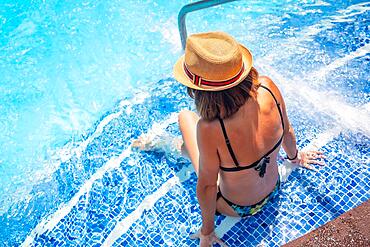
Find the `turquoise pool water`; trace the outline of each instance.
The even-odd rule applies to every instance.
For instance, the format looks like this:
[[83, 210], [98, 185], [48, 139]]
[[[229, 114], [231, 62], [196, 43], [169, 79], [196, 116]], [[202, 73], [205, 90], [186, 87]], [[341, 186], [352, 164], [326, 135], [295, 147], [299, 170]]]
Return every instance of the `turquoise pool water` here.
[[[181, 46], [177, 28], [177, 13], [187, 1], [86, 1], [8, 1], [0, 5], [0, 74], [0, 130], [0, 237], [3, 245], [99, 245], [103, 244], [139, 246], [148, 245], [197, 245], [187, 237], [200, 225], [199, 210], [195, 196], [195, 178], [187, 161], [170, 152], [139, 153], [129, 150], [131, 140], [147, 130], [159, 134], [159, 129], [174, 136], [178, 135], [175, 113], [181, 109], [193, 107], [182, 88], [171, 79], [172, 65], [181, 53]], [[240, 1], [189, 15], [187, 23], [189, 33], [211, 30], [223, 30], [232, 34], [253, 51], [257, 70], [275, 80], [285, 96], [290, 116], [297, 133], [300, 147], [315, 145], [324, 149], [329, 156], [328, 166], [315, 174], [307, 171], [294, 171], [284, 185], [280, 199], [261, 215], [249, 220], [238, 220], [222, 217], [218, 218], [218, 232], [229, 245], [280, 245], [309, 231], [370, 198], [369, 165], [370, 110], [369, 85], [370, 36], [369, 31], [370, 2], [360, 1]]]

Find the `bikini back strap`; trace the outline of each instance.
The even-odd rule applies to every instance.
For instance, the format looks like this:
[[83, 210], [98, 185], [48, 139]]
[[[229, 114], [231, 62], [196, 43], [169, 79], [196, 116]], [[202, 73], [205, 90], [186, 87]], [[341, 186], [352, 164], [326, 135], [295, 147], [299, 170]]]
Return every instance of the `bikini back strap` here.
[[283, 117], [281, 109], [280, 104], [277, 100], [275, 96], [271, 90], [265, 86], [263, 85], [259, 85], [263, 88], [269, 92], [272, 96], [277, 106], [280, 116], [283, 130], [285, 130], [284, 125]]
[[229, 139], [227, 135], [224, 123], [222, 119], [220, 117], [219, 120], [222, 130], [227, 147], [230, 154], [236, 166], [239, 167], [239, 164], [237, 160], [233, 150], [230, 143]]

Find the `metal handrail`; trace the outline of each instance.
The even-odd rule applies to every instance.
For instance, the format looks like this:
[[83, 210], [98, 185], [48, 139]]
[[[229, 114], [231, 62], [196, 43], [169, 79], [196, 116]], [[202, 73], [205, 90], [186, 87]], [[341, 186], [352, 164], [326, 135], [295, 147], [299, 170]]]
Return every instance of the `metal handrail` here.
[[186, 18], [186, 14], [194, 11], [215, 6], [229, 2], [238, 1], [236, 0], [202, 0], [204, 1], [200, 1], [188, 4], [182, 7], [179, 13], [178, 18], [178, 27], [179, 29], [182, 46], [183, 49], [185, 49], [186, 42], [187, 36], [186, 21], [185, 23]]

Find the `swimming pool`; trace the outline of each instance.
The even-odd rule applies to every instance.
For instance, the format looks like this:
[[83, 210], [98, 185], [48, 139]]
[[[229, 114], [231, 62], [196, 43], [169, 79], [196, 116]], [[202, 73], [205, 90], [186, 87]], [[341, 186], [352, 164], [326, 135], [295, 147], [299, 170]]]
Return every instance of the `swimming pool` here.
[[[143, 246], [147, 245], [196, 246], [196, 241], [189, 240], [188, 235], [200, 226], [199, 208], [195, 196], [195, 176], [188, 161], [170, 152], [133, 152], [129, 147], [132, 140], [144, 132], [179, 134], [176, 123], [176, 112], [183, 108], [193, 108], [182, 87], [171, 78], [173, 64], [181, 53], [181, 48], [176, 19], [178, 11], [188, 1], [83, 1], [59, 1], [7, 2], [0, 6], [0, 70], [2, 77], [0, 84], [0, 146], [0, 237], [3, 245], [84, 245]], [[260, 73], [268, 75], [278, 84], [285, 97], [291, 121], [296, 130], [300, 147], [319, 146], [328, 154], [328, 166], [315, 173], [303, 170], [295, 170], [284, 184], [279, 199], [266, 210], [251, 219], [217, 218], [217, 232], [230, 246], [249, 245], [279, 245], [294, 239], [336, 217], [370, 198], [369, 140], [370, 136], [369, 115], [370, 108], [369, 85], [370, 36], [369, 31], [370, 1], [240, 1], [189, 14], [187, 24], [189, 33], [211, 30], [225, 30], [251, 49], [255, 58], [255, 64]]]

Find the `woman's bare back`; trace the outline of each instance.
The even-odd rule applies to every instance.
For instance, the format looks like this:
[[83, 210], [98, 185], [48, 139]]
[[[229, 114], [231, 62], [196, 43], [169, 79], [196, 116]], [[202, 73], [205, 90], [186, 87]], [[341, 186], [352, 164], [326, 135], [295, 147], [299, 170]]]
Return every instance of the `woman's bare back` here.
[[[282, 124], [278, 108], [271, 94], [260, 86], [255, 97], [251, 97], [232, 117], [224, 120], [228, 137], [240, 166], [247, 166], [258, 160], [274, 147], [283, 134]], [[253, 168], [239, 171], [227, 172], [220, 170], [220, 175], [219, 184], [224, 196], [235, 203], [241, 205], [251, 205], [260, 201], [268, 195], [274, 188], [278, 177], [278, 170], [276, 160], [280, 146], [269, 155], [271, 161], [267, 164], [266, 173], [263, 177], [259, 176], [257, 171]], [[218, 151], [221, 167], [236, 167], [227, 147], [220, 127], [216, 136], [219, 140]], [[263, 78], [259, 81], [268, 87], [272, 83]], [[214, 125], [220, 125], [219, 121], [214, 121]]]

